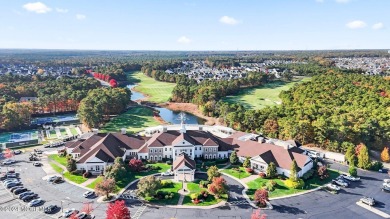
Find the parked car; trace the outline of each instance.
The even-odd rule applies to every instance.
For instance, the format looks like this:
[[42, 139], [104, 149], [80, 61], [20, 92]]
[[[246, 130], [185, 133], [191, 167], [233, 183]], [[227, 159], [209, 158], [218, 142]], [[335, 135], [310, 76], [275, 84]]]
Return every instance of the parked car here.
[[38, 167], [40, 167], [42, 164], [38, 162], [34, 162], [33, 165], [33, 166]]
[[8, 175], [7, 173], [7, 178], [17, 178], [17, 174], [15, 173], [9, 173]]
[[58, 178], [54, 179], [52, 183], [54, 184], [58, 184], [64, 182], [63, 178], [61, 177], [56, 177]]
[[16, 195], [18, 195], [22, 193], [27, 191], [27, 188], [18, 188], [20, 189], [16, 189], [13, 193]]
[[387, 182], [383, 183], [383, 186], [387, 186], [390, 187], [390, 183], [385, 183]]
[[83, 192], [83, 197], [87, 198], [95, 194], [94, 193], [93, 191], [88, 191], [84, 193]]
[[17, 186], [12, 188], [11, 187], [10, 192], [14, 192], [16, 190], [20, 188], [25, 188], [22, 186]]
[[15, 169], [8, 169], [8, 172], [7, 170], [6, 174], [15, 173]]
[[383, 181], [386, 183], [390, 183], [390, 179], [384, 179]]
[[38, 195], [36, 194], [32, 194], [30, 195], [24, 196], [24, 197], [20, 199], [23, 200], [21, 201], [28, 202], [38, 197]]
[[76, 218], [80, 219], [84, 219], [89, 215], [84, 212], [82, 212], [78, 214], [77, 213]]
[[7, 160], [1, 163], [4, 165], [9, 165], [15, 163], [15, 161], [10, 159]]
[[56, 205], [50, 205], [44, 208], [44, 213], [49, 214], [51, 214], [56, 211], [59, 207]]
[[382, 187], [382, 191], [386, 192], [390, 192], [390, 186], [386, 185], [385, 185]]
[[362, 197], [360, 200], [361, 202], [370, 206], [376, 205], [375, 204], [375, 199], [371, 197]]
[[80, 211], [74, 209], [74, 208], [72, 209], [68, 209], [64, 210], [63, 215], [62, 216], [66, 218], [70, 217], [72, 214], [77, 213]]
[[21, 154], [23, 152], [20, 150], [15, 150], [14, 153], [16, 155]]
[[19, 199], [21, 199], [26, 196], [31, 195], [35, 194], [34, 193], [30, 191], [25, 191], [27, 192], [24, 192], [20, 194], [19, 195]]
[[340, 189], [341, 188], [336, 185], [330, 183], [326, 185], [326, 187], [332, 190], [339, 191]]
[[52, 176], [47, 179], [48, 182], [52, 182], [58, 178], [60, 176]]
[[168, 170], [168, 171], [161, 173], [161, 176], [172, 176], [175, 174], [173, 172]]
[[38, 154], [42, 154], [42, 151], [41, 150], [37, 150], [36, 153]]
[[14, 182], [19, 182], [19, 180], [15, 178], [10, 178], [5, 180], [4, 179], [3, 184], [6, 185], [7, 183]]
[[332, 180], [333, 183], [340, 186], [344, 187], [348, 187], [348, 183], [339, 179], [335, 179], [337, 180]]
[[30, 207], [36, 206], [42, 203], [44, 201], [42, 199], [38, 198], [39, 199], [35, 199], [29, 202], [28, 205]]
[[0, 175], [0, 180], [4, 180], [7, 179], [7, 175], [4, 173]]
[[359, 177], [355, 177], [347, 175], [342, 175], [342, 178], [347, 180], [350, 181], [355, 182], [360, 181], [360, 178]]
[[377, 170], [382, 173], [388, 173], [388, 170], [384, 168]]
[[12, 188], [21, 184], [20, 182], [13, 182], [8, 184], [7, 183], [6, 188], [10, 189], [8, 188]]

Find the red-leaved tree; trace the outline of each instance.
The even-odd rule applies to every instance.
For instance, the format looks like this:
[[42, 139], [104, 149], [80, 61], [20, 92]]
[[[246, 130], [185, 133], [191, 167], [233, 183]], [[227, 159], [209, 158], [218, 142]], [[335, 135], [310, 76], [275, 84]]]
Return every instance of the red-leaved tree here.
[[104, 179], [104, 180], [100, 182], [95, 185], [95, 190], [96, 194], [101, 195], [105, 195], [107, 199], [109, 198], [109, 194], [115, 190], [115, 186], [116, 184], [115, 179]]
[[260, 189], [256, 190], [256, 191], [254, 195], [254, 199], [256, 203], [260, 206], [266, 206], [266, 202], [268, 201], [268, 191], [264, 189]]
[[84, 203], [82, 208], [81, 212], [85, 212], [86, 214], [90, 214], [93, 210], [93, 208], [92, 203], [88, 202], [89, 203]]
[[224, 179], [221, 177], [214, 177], [211, 184], [208, 187], [209, 192], [213, 194], [218, 198], [222, 195], [227, 193], [227, 187], [225, 179]]
[[131, 171], [136, 172], [140, 172], [143, 168], [143, 164], [141, 160], [139, 159], [134, 158], [130, 160], [129, 163], [129, 167]]
[[115, 88], [116, 86], [117, 88], [117, 81], [115, 79], [111, 79], [109, 82], [110, 86]]
[[119, 201], [118, 200], [113, 203], [110, 203], [106, 212], [106, 219], [131, 219], [130, 214], [130, 212], [126, 206], [124, 201], [123, 200]]
[[258, 209], [251, 214], [251, 219], [266, 219], [267, 217], [267, 215], [265, 214], [261, 214], [261, 210], [259, 209]]

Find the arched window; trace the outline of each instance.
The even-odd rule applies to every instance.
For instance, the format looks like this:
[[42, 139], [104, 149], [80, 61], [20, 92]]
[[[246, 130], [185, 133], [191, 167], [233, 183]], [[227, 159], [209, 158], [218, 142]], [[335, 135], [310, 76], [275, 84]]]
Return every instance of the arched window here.
[[157, 162], [158, 158], [158, 157], [156, 156], [154, 157]]
[[205, 159], [208, 159], [208, 155], [206, 155], [208, 154], [204, 155]]
[[160, 154], [159, 159], [160, 160], [162, 160], [162, 156]]
[[213, 158], [214, 156], [214, 159], [216, 159], [216, 155], [214, 154]]

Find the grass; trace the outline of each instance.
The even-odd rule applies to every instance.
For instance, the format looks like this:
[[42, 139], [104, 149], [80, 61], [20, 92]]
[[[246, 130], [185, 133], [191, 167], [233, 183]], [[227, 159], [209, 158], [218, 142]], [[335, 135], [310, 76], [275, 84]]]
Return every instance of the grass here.
[[60, 173], [64, 172], [63, 171], [63, 169], [59, 166], [55, 164], [52, 162], [50, 162], [51, 167], [57, 172]]
[[57, 162], [66, 167], [67, 163], [67, 159], [68, 158], [59, 156], [56, 154], [51, 154], [53, 155], [49, 155], [49, 159], [51, 159]]
[[68, 135], [65, 129], [66, 128], [60, 128], [61, 135], [64, 137]]
[[153, 115], [153, 111], [151, 109], [143, 107], [134, 107], [110, 121], [103, 127], [101, 131], [104, 132], [116, 132], [120, 131], [121, 128], [126, 128], [127, 132], [131, 133], [135, 133], [144, 130], [145, 128], [160, 125], [158, 121], [154, 119]]
[[72, 174], [69, 172], [65, 172], [64, 174], [64, 178], [68, 179], [69, 180], [78, 184], [80, 184], [88, 180], [89, 179], [85, 178], [81, 175], [76, 175]]
[[[293, 194], [306, 191], [312, 189], [313, 189], [328, 183], [333, 179], [340, 175], [339, 173], [333, 170], [328, 170], [330, 176], [327, 179], [323, 180], [318, 179], [320, 178], [314, 177], [306, 181], [303, 189], [301, 188], [295, 189], [289, 188], [284, 184], [283, 180], [277, 179], [271, 179], [273, 180], [277, 183], [276, 189], [273, 191], [268, 193], [270, 198], [277, 197], [279, 197]], [[247, 184], [249, 188], [247, 192], [247, 194], [252, 200], [254, 194], [256, 190], [262, 188], [270, 179], [258, 178], [248, 183]]]
[[142, 93], [148, 96], [148, 101], [158, 103], [162, 103], [167, 102], [170, 97], [171, 97], [172, 91], [176, 84], [174, 83], [170, 83], [157, 81], [145, 75], [141, 72], [140, 71], [136, 71], [134, 72], [130, 72], [128, 75], [128, 79], [130, 82], [134, 82], [138, 84], [134, 89], [137, 91]]
[[78, 135], [78, 133], [75, 128], [69, 128], [71, 133], [73, 133], [71, 134], [75, 136]]
[[[224, 161], [223, 163], [215, 161], [216, 160], [211, 161], [205, 160], [201, 162], [197, 162], [196, 165], [196, 167], [198, 170], [206, 172], [208, 168], [208, 167], [216, 165], [218, 169], [222, 168], [226, 166], [228, 162], [227, 158], [225, 163]], [[204, 163], [204, 168], [202, 168], [202, 163]]]
[[231, 175], [237, 178], [242, 179], [250, 176], [251, 174], [246, 172], [245, 168], [240, 166], [239, 168], [240, 170], [240, 172], [239, 172], [235, 170], [233, 170], [233, 168], [237, 168], [239, 166], [233, 166], [233, 165], [228, 168], [221, 171], [227, 174]]
[[172, 199], [167, 199], [157, 200], [153, 198], [147, 198], [148, 201], [153, 203], [169, 205], [177, 205], [178, 201], [180, 197], [180, 196], [178, 193], [178, 192], [182, 187], [182, 183], [173, 183], [173, 186], [162, 188], [157, 191], [160, 191], [174, 193], [174, 195]]
[[207, 198], [204, 201], [197, 204], [194, 204], [191, 199], [190, 195], [194, 193], [199, 193], [202, 191], [207, 191], [207, 189], [205, 188], [200, 188], [199, 184], [200, 180], [196, 180], [193, 182], [188, 182], [187, 184], [187, 188], [190, 192], [191, 193], [185, 196], [183, 201], [183, 205], [198, 206], [208, 206], [216, 204], [223, 200], [227, 200], [227, 195], [222, 196], [220, 199], [216, 199], [214, 196], [209, 194]]
[[238, 103], [243, 104], [245, 108], [250, 109], [259, 109], [263, 108], [267, 106], [272, 106], [276, 105], [281, 102], [279, 95], [281, 91], [285, 91], [289, 89], [298, 83], [309, 81], [311, 77], [306, 77], [298, 79], [296, 78], [291, 82], [277, 81], [253, 88], [249, 88], [241, 90], [238, 95], [225, 97], [222, 100], [229, 103]]
[[93, 182], [86, 186], [87, 187], [93, 189], [95, 188], [96, 184], [102, 181], [103, 181], [104, 177], [100, 176], [96, 178]]

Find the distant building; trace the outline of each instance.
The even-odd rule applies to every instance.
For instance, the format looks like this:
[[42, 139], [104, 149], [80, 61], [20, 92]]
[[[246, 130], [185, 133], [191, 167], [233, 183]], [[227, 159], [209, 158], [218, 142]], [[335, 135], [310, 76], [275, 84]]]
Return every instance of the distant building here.
[[37, 102], [38, 100], [38, 98], [36, 97], [21, 97], [19, 101], [20, 103], [25, 102]]

